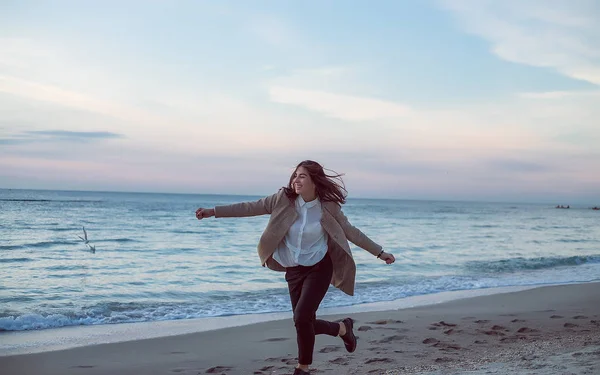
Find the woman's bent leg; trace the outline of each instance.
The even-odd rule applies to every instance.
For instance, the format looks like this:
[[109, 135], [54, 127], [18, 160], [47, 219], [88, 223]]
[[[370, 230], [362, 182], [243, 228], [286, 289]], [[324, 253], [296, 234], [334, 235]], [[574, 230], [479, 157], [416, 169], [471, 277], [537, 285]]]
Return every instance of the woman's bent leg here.
[[312, 364], [315, 339], [315, 334], [327, 334], [335, 336], [339, 333], [339, 324], [322, 320], [316, 320], [316, 312], [328, 289], [332, 277], [333, 267], [328, 254], [323, 260], [314, 266], [310, 267], [295, 267], [286, 273], [294, 315], [294, 320], [297, 333], [298, 350], [299, 350], [298, 358], [301, 365], [307, 365]]

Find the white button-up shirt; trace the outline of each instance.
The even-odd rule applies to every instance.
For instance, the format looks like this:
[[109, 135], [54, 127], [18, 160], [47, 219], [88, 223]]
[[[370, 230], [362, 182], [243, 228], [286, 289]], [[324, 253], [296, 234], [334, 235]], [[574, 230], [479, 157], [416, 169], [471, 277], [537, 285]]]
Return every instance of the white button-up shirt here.
[[295, 207], [298, 214], [297, 218], [290, 228], [274, 253], [273, 258], [284, 267], [292, 267], [300, 265], [305, 266], [310, 266], [315, 264], [322, 260], [327, 252], [327, 234], [323, 229], [321, 225], [322, 207], [318, 198], [309, 202], [305, 202], [301, 196], [298, 196], [295, 203]]

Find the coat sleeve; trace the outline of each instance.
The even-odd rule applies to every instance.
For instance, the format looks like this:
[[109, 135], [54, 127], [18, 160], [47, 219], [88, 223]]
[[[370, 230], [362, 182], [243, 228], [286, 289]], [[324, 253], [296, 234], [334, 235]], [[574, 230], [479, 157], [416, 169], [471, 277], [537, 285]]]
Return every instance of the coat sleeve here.
[[337, 215], [338, 221], [342, 228], [345, 234], [346, 238], [357, 246], [367, 251], [375, 256], [379, 255], [383, 247], [372, 240], [366, 235], [357, 228], [351, 224], [345, 215], [340, 209]]
[[245, 202], [228, 205], [218, 206], [215, 207], [215, 218], [234, 217], [247, 217], [271, 214], [278, 198], [281, 193], [281, 190], [280, 192], [253, 202]]

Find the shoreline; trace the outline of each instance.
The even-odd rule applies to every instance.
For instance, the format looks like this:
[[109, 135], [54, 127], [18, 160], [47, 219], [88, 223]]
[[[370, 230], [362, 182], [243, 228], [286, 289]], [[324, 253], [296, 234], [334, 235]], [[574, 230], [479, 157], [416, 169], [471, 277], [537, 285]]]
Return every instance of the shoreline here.
[[[405, 308], [353, 313], [359, 344], [358, 350], [351, 354], [346, 353], [339, 338], [318, 335], [315, 349], [314, 373], [335, 375], [352, 374], [459, 374], [466, 370], [492, 374], [521, 373], [565, 374], [595, 374], [600, 368], [600, 281], [590, 283], [541, 286], [523, 290], [485, 295]], [[249, 374], [272, 375], [292, 374], [296, 347], [293, 325], [286, 319], [179, 335], [81, 347], [33, 354], [0, 356], [0, 366], [5, 374], [34, 374], [39, 375], [62, 374], [164, 374], [168, 373], [245, 375]], [[335, 319], [345, 317], [337, 314], [329, 317]]]
[[[103, 344], [107, 344], [175, 336], [211, 331], [290, 319], [292, 318], [291, 311], [266, 313], [172, 320], [107, 324], [67, 326], [35, 330], [11, 331], [0, 332], [0, 357], [14, 355], [33, 354]], [[321, 308], [317, 312], [322, 317], [350, 314], [406, 309], [416, 307], [434, 305], [452, 301], [537, 288], [550, 285], [518, 286], [487, 288], [443, 292], [407, 297], [391, 301], [374, 302], [348, 306]], [[569, 285], [567, 284], [549, 284], [553, 285]]]

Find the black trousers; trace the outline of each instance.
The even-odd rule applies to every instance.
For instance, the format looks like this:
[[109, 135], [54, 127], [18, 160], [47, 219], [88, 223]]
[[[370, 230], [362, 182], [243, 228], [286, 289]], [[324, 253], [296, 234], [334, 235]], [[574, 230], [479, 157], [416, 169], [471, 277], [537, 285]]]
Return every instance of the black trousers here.
[[297, 333], [298, 353], [299, 364], [306, 365], [312, 364], [315, 339], [315, 335], [324, 334], [332, 336], [337, 336], [339, 332], [339, 323], [316, 319], [316, 312], [328, 289], [333, 273], [333, 263], [328, 253], [323, 260], [312, 266], [302, 266], [290, 267], [286, 269], [285, 278], [288, 284], [293, 313], [293, 317]]

